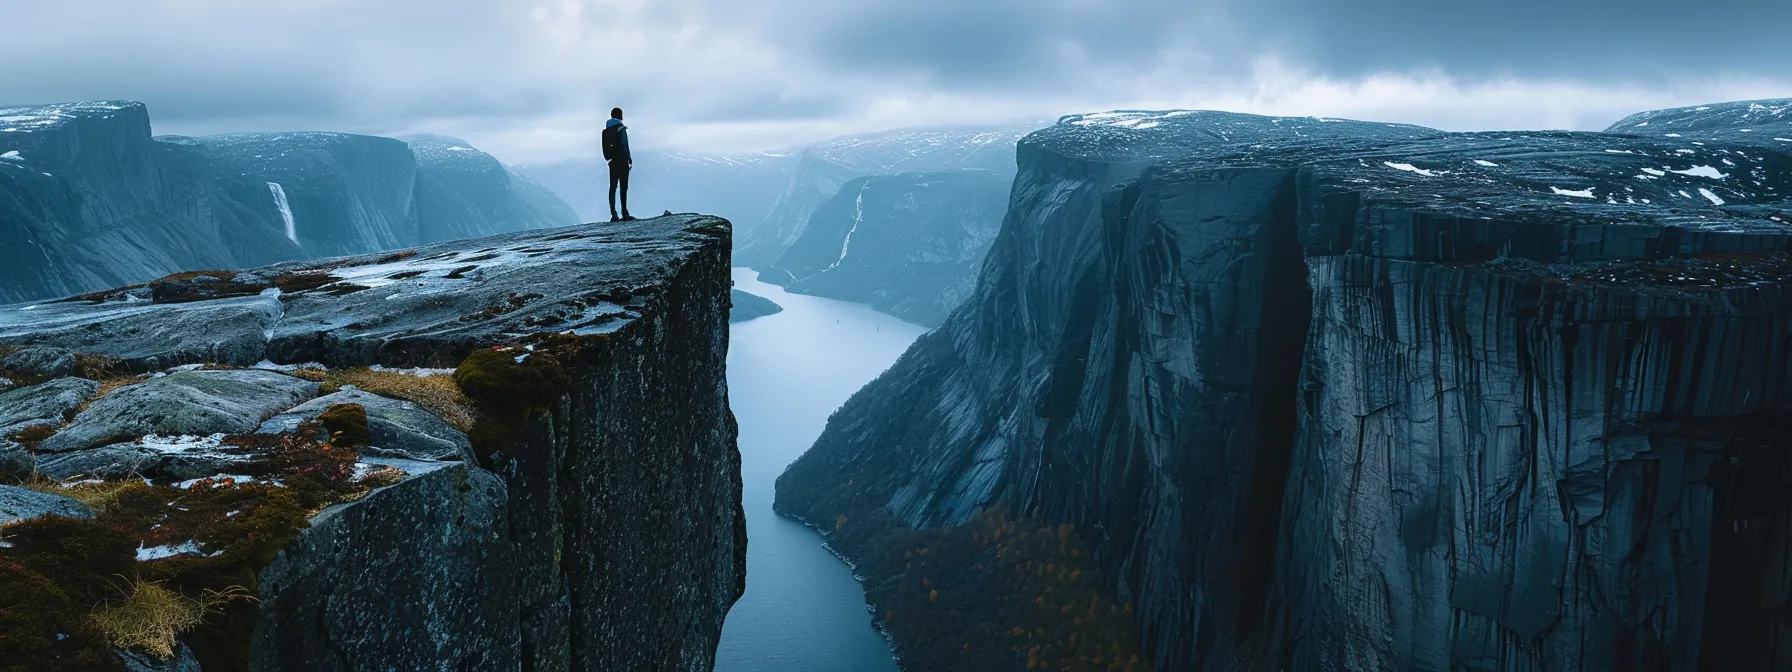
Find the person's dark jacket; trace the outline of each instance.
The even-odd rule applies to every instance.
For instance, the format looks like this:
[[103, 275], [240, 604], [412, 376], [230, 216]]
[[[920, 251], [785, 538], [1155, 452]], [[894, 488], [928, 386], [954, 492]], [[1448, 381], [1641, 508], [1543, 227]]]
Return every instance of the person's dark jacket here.
[[626, 167], [632, 163], [632, 159], [626, 133], [627, 128], [619, 120], [611, 119], [602, 134], [602, 146], [604, 159], [614, 165], [620, 161], [620, 167]]

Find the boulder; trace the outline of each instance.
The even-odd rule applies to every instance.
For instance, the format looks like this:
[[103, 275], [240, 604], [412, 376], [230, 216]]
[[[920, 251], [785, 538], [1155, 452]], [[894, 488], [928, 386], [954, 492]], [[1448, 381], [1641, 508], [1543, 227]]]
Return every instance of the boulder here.
[[347, 386], [338, 392], [309, 401], [264, 422], [256, 432], [266, 434], [293, 431], [303, 422], [315, 419], [334, 406], [345, 404], [357, 404], [365, 408], [370, 438], [369, 446], [361, 450], [363, 454], [419, 460], [473, 461], [470, 442], [464, 434], [439, 417], [411, 402], [386, 397]]
[[253, 432], [265, 419], [317, 394], [318, 384], [266, 370], [213, 370], [178, 372], [119, 390], [93, 403], [62, 432], [42, 442], [39, 452], [58, 453], [80, 450], [145, 435], [200, 435]]
[[165, 461], [164, 457], [131, 443], [123, 443], [96, 448], [92, 448], [66, 453], [41, 453], [36, 456], [35, 467], [38, 473], [53, 479], [62, 480], [77, 477], [108, 479], [131, 477], [153, 470]]
[[93, 517], [93, 513], [87, 506], [76, 500], [66, 497], [13, 486], [0, 485], [0, 526], [47, 516], [60, 516], [74, 518], [89, 519]]
[[72, 375], [75, 371], [77, 363], [75, 353], [64, 349], [47, 347], [29, 347], [6, 356], [2, 363], [5, 368], [24, 374], [53, 378]]
[[253, 644], [255, 670], [400, 669], [417, 661], [435, 661], [441, 669], [502, 669], [521, 660], [518, 601], [505, 589], [467, 590], [466, 586], [504, 586], [514, 579], [506, 521], [506, 486], [498, 476], [470, 465], [403, 461], [388, 461], [412, 476], [404, 482], [376, 490], [357, 501], [328, 508], [312, 519], [311, 526], [281, 552], [261, 575], [261, 622]]
[[29, 476], [34, 468], [34, 458], [24, 447], [19, 444], [4, 438], [0, 438], [0, 479], [12, 478], [17, 479]]
[[98, 388], [98, 382], [78, 378], [60, 378], [41, 384], [0, 393], [0, 437], [8, 437], [36, 426], [60, 427]]

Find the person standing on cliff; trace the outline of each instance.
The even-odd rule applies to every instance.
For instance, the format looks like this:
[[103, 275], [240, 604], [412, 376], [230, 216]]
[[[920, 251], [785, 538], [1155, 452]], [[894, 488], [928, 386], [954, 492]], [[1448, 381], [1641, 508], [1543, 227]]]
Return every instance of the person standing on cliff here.
[[[636, 219], [628, 212], [628, 184], [632, 161], [627, 134], [627, 128], [623, 123], [623, 109], [614, 107], [602, 135], [603, 156], [609, 167], [609, 204], [612, 215], [611, 221], [632, 221]], [[621, 194], [621, 215], [617, 216], [618, 188]]]

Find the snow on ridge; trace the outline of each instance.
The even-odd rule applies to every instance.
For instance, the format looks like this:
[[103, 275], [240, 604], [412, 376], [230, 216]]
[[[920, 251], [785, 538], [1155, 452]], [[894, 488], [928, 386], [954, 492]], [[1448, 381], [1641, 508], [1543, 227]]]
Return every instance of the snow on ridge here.
[[1489, 161], [1481, 159], [1477, 159], [1473, 161], [1475, 164], [1486, 167], [1499, 167], [1499, 164]]
[[1195, 113], [1190, 111], [1156, 112], [1128, 111], [1115, 111], [1085, 114], [1068, 123], [1078, 126], [1103, 126], [1143, 130], [1161, 126], [1162, 120]]
[[1553, 194], [1578, 198], [1584, 198], [1591, 199], [1596, 198], [1591, 187], [1584, 190], [1572, 190], [1564, 189], [1559, 187], [1551, 186]]

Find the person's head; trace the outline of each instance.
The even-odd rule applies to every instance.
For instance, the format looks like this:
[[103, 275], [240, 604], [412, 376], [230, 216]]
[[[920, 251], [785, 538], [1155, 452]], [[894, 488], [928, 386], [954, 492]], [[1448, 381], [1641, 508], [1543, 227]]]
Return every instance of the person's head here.
[[618, 107], [611, 110], [611, 118], [621, 120], [624, 118], [623, 111], [621, 108]]

